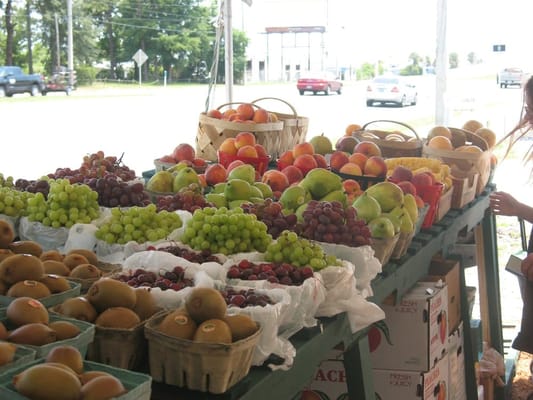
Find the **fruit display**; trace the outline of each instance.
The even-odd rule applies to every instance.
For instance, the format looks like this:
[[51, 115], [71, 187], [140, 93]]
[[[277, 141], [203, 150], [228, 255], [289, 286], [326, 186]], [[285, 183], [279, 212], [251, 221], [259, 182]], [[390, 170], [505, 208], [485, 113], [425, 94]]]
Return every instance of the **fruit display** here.
[[258, 280], [266, 280], [271, 283], [278, 283], [283, 285], [298, 286], [302, 284], [304, 280], [313, 277], [314, 271], [312, 267], [308, 265], [298, 266], [297, 261], [293, 264], [285, 262], [263, 262], [257, 263], [246, 260], [242, 260], [237, 263], [229, 267], [226, 275], [228, 279], [237, 279], [253, 281]]
[[153, 242], [166, 238], [171, 233], [182, 226], [182, 221], [177, 213], [163, 210], [158, 212], [155, 204], [151, 204], [145, 207], [117, 208], [111, 208], [111, 216], [96, 230], [95, 234], [96, 238], [110, 244], [125, 244], [131, 241], [135, 241], [139, 243], [143, 243], [148, 241]]
[[314, 270], [320, 270], [328, 266], [340, 265], [340, 261], [335, 256], [326, 254], [322, 248], [318, 244], [311, 241], [300, 236], [295, 232], [286, 230], [282, 232], [276, 240], [269, 244], [265, 252], [265, 261], [276, 263], [286, 263], [293, 267], [304, 267], [309, 266]]
[[200, 173], [204, 171], [207, 165], [205, 160], [196, 156], [196, 151], [193, 146], [187, 143], [180, 143], [175, 147], [171, 153], [163, 156], [155, 160], [156, 169], [170, 169], [176, 165], [181, 164], [188, 167], [192, 167], [196, 172]]
[[312, 200], [308, 204], [302, 214], [302, 221], [297, 224], [295, 230], [298, 234], [305, 238], [315, 240], [322, 242], [342, 244], [353, 247], [356, 247], [370, 244], [370, 232], [364, 219], [358, 217], [357, 209], [352, 206], [344, 206], [340, 201], [320, 201]]
[[[417, 157], [399, 157], [395, 158], [390, 158], [385, 160], [388, 172], [387, 177], [398, 183], [404, 181], [409, 181], [416, 185], [430, 185], [435, 183], [442, 183], [444, 186], [444, 192], [450, 190], [453, 186], [450, 166], [440, 160], [435, 158]], [[419, 175], [420, 174], [428, 174], [429, 172], [430, 176]]]
[[218, 208], [210, 207], [194, 211], [191, 219], [187, 221], [184, 232], [181, 238], [182, 242], [189, 245], [196, 250], [209, 250], [213, 253], [231, 254], [256, 250], [261, 252], [264, 251], [272, 240], [272, 238], [267, 232], [267, 226], [262, 222], [257, 220], [257, 217], [253, 214], [244, 213], [243, 209], [239, 207], [228, 209], [224, 207]]
[[76, 223], [89, 223], [95, 219], [100, 215], [100, 211], [98, 201], [98, 194], [87, 185], [78, 183], [73, 184], [67, 179], [50, 180], [50, 186], [49, 193], [46, 199], [42, 193], [38, 193], [27, 199], [27, 212], [28, 220], [32, 222], [41, 222], [43, 225], [55, 228], [65, 227], [69, 228]]
[[243, 204], [241, 207], [245, 213], [253, 214], [256, 215], [257, 219], [262, 222], [267, 226], [267, 232], [275, 239], [285, 230], [294, 230], [297, 220], [295, 213], [284, 213], [283, 210], [288, 208], [282, 206], [282, 202], [277, 202], [268, 197], [264, 202], [259, 204], [255, 203], [251, 203]]

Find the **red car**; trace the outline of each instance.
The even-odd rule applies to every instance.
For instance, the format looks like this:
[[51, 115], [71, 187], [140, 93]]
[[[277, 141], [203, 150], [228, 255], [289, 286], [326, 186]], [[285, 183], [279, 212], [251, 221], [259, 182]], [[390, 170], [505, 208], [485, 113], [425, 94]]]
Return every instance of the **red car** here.
[[323, 92], [328, 96], [331, 92], [335, 92], [341, 95], [342, 91], [343, 83], [335, 77], [332, 73], [326, 72], [306, 72], [308, 73], [303, 73], [297, 82], [297, 88], [301, 96], [307, 91], [316, 94], [319, 92]]

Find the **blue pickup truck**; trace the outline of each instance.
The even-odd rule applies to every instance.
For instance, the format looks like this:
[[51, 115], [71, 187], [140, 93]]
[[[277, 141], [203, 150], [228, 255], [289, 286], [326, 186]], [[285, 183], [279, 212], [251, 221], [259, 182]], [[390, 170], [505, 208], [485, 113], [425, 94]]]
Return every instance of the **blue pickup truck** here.
[[14, 94], [23, 93], [28, 93], [33, 96], [41, 94], [45, 88], [45, 84], [41, 75], [39, 74], [25, 74], [19, 66], [0, 66], [0, 97], [10, 97]]

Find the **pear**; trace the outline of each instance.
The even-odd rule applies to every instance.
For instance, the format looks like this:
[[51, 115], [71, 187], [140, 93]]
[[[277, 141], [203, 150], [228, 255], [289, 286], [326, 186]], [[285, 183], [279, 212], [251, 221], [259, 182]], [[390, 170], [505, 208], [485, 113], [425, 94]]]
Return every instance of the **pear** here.
[[226, 187], [226, 182], [221, 182], [214, 185], [213, 188], [210, 193], [218, 193], [222, 194], [224, 193], [225, 185]]
[[173, 183], [174, 175], [166, 169], [161, 171], [157, 171], [148, 181], [146, 185], [147, 189], [154, 192], [172, 192]]
[[334, 190], [342, 190], [342, 180], [338, 175], [324, 168], [314, 168], [308, 172], [304, 178], [297, 184], [303, 187], [309, 191], [313, 199], [319, 200]]
[[381, 216], [377, 216], [379, 217], [375, 218], [368, 222], [368, 227], [370, 231], [372, 238], [376, 238], [383, 239], [391, 238], [395, 236], [394, 225], [389, 218]]
[[280, 197], [279, 201], [284, 209], [295, 210], [301, 205], [305, 202], [306, 196], [306, 190], [302, 187], [298, 185], [289, 187], [283, 191]]
[[172, 173], [176, 173], [188, 167], [189, 165], [185, 162], [181, 161], [169, 168], [167, 170]]
[[390, 219], [393, 224], [395, 231], [395, 233], [399, 233], [401, 224], [399, 217], [390, 213], [382, 213], [381, 216], [385, 217], [389, 219]]
[[410, 193], [406, 193], [408, 194], [404, 194], [404, 204], [405, 208], [409, 214], [414, 224], [418, 221], [419, 213], [419, 212], [414, 195]]
[[381, 207], [379, 203], [375, 198], [370, 196], [366, 191], [355, 199], [352, 205], [356, 209], [358, 217], [363, 219], [367, 224], [372, 220], [380, 216], [382, 212]]
[[193, 183], [200, 184], [200, 181], [198, 175], [194, 169], [190, 167], [186, 167], [178, 172], [177, 173], [173, 180], [172, 189], [173, 192], [177, 192], [181, 189], [188, 186]]
[[227, 181], [237, 178], [237, 179], [241, 179], [249, 183], [249, 184], [253, 184], [256, 180], [256, 173], [255, 169], [252, 165], [248, 164], [243, 164], [234, 168], [229, 172], [227, 177]]
[[233, 209], [239, 207], [240, 207], [244, 204], [251, 204], [251, 201], [250, 201], [246, 199], [236, 199], [238, 200], [233, 200], [228, 202], [228, 207], [229, 209]]
[[268, 198], [273, 197], [273, 193], [271, 187], [267, 184], [266, 183], [258, 181], [253, 183], [253, 186], [257, 187], [262, 193], [263, 194], [262, 196], [264, 199]]
[[209, 202], [213, 204], [216, 208], [227, 207], [227, 202], [226, 198], [223, 194], [219, 193], [214, 193], [212, 192], [205, 195], [205, 199]]
[[303, 222], [303, 214], [306, 209], [308, 205], [308, 203], [306, 202], [298, 207], [295, 211], [294, 214], [296, 215], [298, 223], [299, 222]]
[[313, 137], [309, 141], [313, 146], [315, 153], [323, 155], [325, 155], [333, 152], [333, 147], [332, 143], [328, 137], [324, 136], [324, 134], [320, 135], [318, 135]]
[[229, 180], [226, 184], [224, 191], [224, 195], [229, 203], [234, 200], [248, 200], [251, 196], [250, 184], [246, 181], [241, 179], [234, 178], [234, 179]]
[[404, 194], [401, 188], [396, 184], [389, 181], [385, 181], [374, 184], [364, 191], [369, 195], [375, 198], [381, 206], [382, 212], [389, 212], [394, 208], [403, 204], [404, 198]]
[[414, 224], [407, 210], [403, 204], [400, 206], [396, 207], [390, 211], [390, 214], [395, 216], [399, 219], [400, 223], [400, 233], [410, 233], [414, 231]]
[[263, 192], [257, 187], [253, 185], [250, 185], [250, 191], [251, 197], [253, 197], [263, 199]]
[[337, 201], [341, 202], [344, 207], [347, 205], [347, 197], [344, 191], [345, 190], [334, 190], [326, 195], [319, 200], [322, 201], [329, 201], [329, 202], [333, 201]]

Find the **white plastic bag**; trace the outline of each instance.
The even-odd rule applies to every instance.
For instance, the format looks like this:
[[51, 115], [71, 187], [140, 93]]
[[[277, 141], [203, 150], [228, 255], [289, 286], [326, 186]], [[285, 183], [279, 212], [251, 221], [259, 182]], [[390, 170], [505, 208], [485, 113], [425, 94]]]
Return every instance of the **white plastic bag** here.
[[32, 222], [26, 217], [21, 217], [19, 225], [19, 236], [21, 240], [29, 240], [34, 241], [41, 245], [44, 251], [63, 248], [67, 240], [69, 229], [65, 227], [57, 228], [49, 227], [44, 225], [40, 222]]
[[98, 228], [93, 224], [75, 224], [69, 229], [63, 252], [67, 253], [71, 250], [76, 249], [85, 249], [94, 251], [96, 244], [96, 240], [95, 233]]

